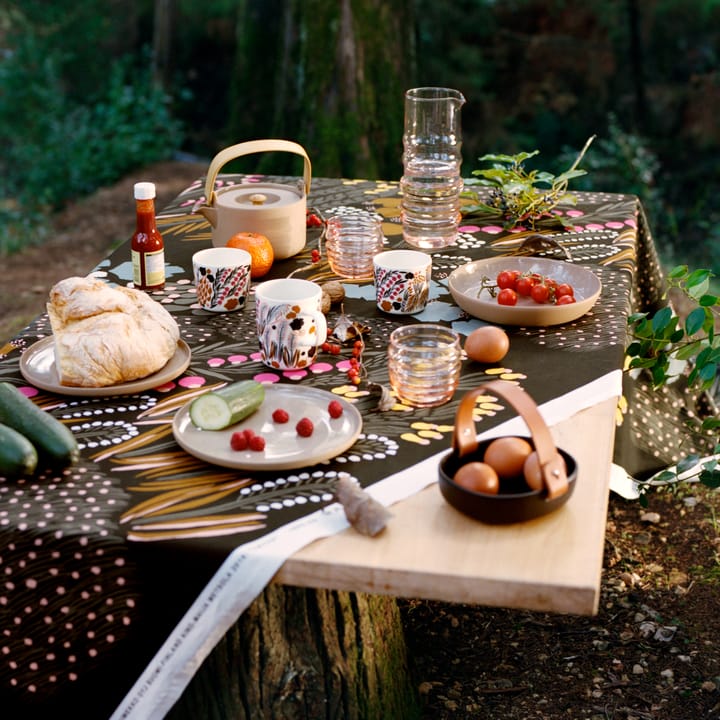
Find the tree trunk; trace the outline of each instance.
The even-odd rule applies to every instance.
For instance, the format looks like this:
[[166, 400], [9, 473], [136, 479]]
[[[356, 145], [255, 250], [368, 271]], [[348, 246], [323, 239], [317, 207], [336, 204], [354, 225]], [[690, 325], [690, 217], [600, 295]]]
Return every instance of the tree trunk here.
[[166, 92], [170, 92], [172, 85], [172, 68], [171, 64], [174, 15], [174, 0], [155, 0], [154, 7], [153, 46], [153, 72], [154, 78]]
[[419, 704], [411, 681], [401, 620], [395, 599], [391, 597], [298, 588], [272, 584], [248, 609], [208, 657], [178, 702], [167, 716], [169, 720], [318, 720], [325, 718], [343, 720], [408, 720], [419, 717]]
[[[237, 48], [231, 91], [231, 116], [228, 127], [229, 144], [253, 138], [253, 128], [265, 127], [265, 137], [279, 137], [299, 142], [308, 151], [316, 176], [400, 179], [405, 89], [412, 85], [414, 34], [412, 3], [406, 0], [321, 0], [308, 3], [301, 0], [245, 0], [238, 9]], [[243, 171], [290, 172], [273, 158], [272, 164], [235, 168]]]

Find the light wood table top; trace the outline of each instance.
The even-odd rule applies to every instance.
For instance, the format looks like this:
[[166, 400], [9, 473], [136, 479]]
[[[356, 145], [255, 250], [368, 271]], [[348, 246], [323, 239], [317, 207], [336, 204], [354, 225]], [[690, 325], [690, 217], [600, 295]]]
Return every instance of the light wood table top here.
[[550, 428], [557, 445], [576, 457], [579, 470], [575, 491], [569, 501], [555, 513], [523, 524], [489, 526], [466, 517], [445, 502], [436, 483], [391, 507], [392, 517], [386, 529], [375, 538], [366, 537], [350, 529], [332, 537], [315, 541], [291, 557], [276, 575], [273, 581], [293, 585], [535, 610], [589, 615], [597, 613], [603, 555], [610, 473], [615, 425], [616, 399], [610, 398]]

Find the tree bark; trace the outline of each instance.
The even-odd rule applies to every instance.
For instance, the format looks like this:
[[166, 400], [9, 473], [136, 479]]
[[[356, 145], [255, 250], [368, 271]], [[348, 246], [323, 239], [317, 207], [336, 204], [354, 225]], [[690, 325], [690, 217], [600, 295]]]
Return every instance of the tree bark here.
[[270, 585], [226, 635], [203, 664], [179, 701], [167, 716], [169, 720], [319, 720], [323, 718], [349, 720], [410, 720], [420, 716], [418, 700], [411, 681], [401, 620], [395, 599], [390, 597]]
[[[319, 0], [309, 3], [299, 0], [244, 0], [238, 10], [237, 51], [231, 89], [232, 112], [227, 132], [233, 143], [257, 137], [254, 128], [265, 126], [265, 137], [280, 137], [298, 142], [308, 151], [316, 176], [400, 179], [405, 90], [412, 85], [414, 30], [411, 1], [405, 0]], [[273, 160], [273, 165], [255, 165], [254, 170], [261, 172], [290, 172]]]
[[155, 0], [154, 7], [153, 46], [153, 72], [154, 78], [167, 93], [172, 89], [172, 45], [174, 18], [174, 0]]

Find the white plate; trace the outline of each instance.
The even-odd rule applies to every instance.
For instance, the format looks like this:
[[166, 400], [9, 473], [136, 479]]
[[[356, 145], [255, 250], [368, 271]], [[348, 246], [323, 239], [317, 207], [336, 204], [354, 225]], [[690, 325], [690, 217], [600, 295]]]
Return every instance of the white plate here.
[[[449, 277], [449, 289], [456, 303], [472, 316], [493, 323], [508, 325], [545, 326], [567, 323], [581, 317], [593, 307], [601, 292], [601, 282], [595, 274], [581, 267], [563, 261], [523, 256], [504, 256], [467, 263], [456, 269]], [[538, 273], [562, 283], [569, 283], [574, 289], [575, 303], [563, 305], [535, 303], [531, 298], [519, 297], [516, 306], [500, 305], [486, 288], [479, 293], [483, 277], [489, 278], [493, 284], [498, 273], [503, 270], [519, 270], [523, 273]]]
[[[173, 433], [177, 442], [185, 451], [198, 458], [220, 466], [248, 470], [284, 470], [308, 466], [336, 457], [354, 444], [362, 429], [362, 418], [358, 410], [346, 400], [329, 392], [316, 388], [299, 386], [266, 384], [264, 401], [256, 412], [241, 422], [220, 431], [199, 430], [192, 422], [189, 415], [189, 403], [176, 413], [173, 423]], [[266, 439], [265, 451], [233, 450], [230, 444], [232, 433], [249, 428]], [[314, 429], [310, 437], [300, 437], [294, 427], [303, 416], [313, 421]], [[329, 417], [328, 406], [331, 400], [339, 401], [344, 409], [342, 415], [336, 419]], [[273, 421], [272, 413], [279, 408], [285, 409], [290, 417], [288, 423], [280, 424]]]
[[179, 340], [176, 352], [161, 370], [140, 379], [116, 385], [96, 388], [88, 387], [76, 387], [61, 385], [55, 363], [54, 346], [54, 337], [48, 336], [30, 346], [20, 357], [20, 371], [24, 378], [34, 386], [58, 394], [77, 396], [89, 396], [100, 397], [132, 394], [159, 386], [177, 377], [185, 371], [189, 365], [191, 357], [190, 348], [183, 340]]

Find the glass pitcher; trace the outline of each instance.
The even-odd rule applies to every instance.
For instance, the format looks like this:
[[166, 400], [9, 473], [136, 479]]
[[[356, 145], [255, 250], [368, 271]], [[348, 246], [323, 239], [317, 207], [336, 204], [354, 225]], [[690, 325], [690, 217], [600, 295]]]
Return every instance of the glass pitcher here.
[[463, 185], [460, 170], [462, 161], [460, 111], [466, 99], [458, 90], [438, 87], [423, 87], [408, 90], [405, 95], [405, 116], [403, 142], [403, 175], [399, 184], [402, 192], [401, 213], [404, 240], [409, 244], [424, 249], [443, 248], [455, 242], [460, 214], [460, 195]]

